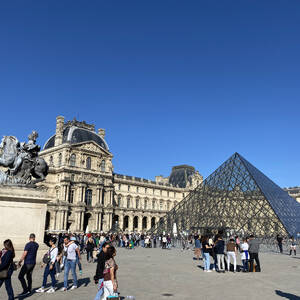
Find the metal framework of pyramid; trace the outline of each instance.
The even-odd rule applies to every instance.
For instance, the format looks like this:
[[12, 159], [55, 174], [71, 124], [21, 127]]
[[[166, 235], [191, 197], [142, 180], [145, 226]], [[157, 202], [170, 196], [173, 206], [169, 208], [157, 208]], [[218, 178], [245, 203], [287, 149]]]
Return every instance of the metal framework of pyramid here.
[[296, 235], [300, 230], [300, 204], [239, 154], [235, 153], [206, 179], [193, 191], [161, 219], [153, 231], [157, 233], [172, 233], [175, 223], [176, 225], [178, 234], [188, 231], [197, 231], [203, 234], [208, 233], [212, 233], [220, 231], [233, 233], [241, 235], [254, 234], [260, 237], [273, 237], [277, 234], [286, 235]]

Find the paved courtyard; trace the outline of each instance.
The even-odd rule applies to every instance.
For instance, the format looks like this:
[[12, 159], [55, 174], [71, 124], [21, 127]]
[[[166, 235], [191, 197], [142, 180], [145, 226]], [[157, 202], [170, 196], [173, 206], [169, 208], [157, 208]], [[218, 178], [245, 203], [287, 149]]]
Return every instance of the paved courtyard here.
[[[120, 296], [134, 295], [136, 300], [178, 299], [256, 299], [295, 299], [300, 300], [300, 257], [293, 257], [272, 253], [260, 253], [262, 273], [233, 273], [219, 274], [215, 272], [205, 274], [200, 267], [203, 263], [192, 259], [193, 255], [192, 251], [181, 252], [180, 250], [144, 249], [139, 248], [135, 250], [118, 249], [116, 260], [119, 266], [118, 276]], [[96, 287], [92, 279], [95, 271], [96, 264], [87, 264], [84, 256], [83, 274], [79, 281], [80, 286], [77, 290], [65, 292], [58, 291], [53, 294], [33, 294], [25, 299], [60, 299], [76, 299], [93, 300], [96, 293]], [[40, 287], [43, 271], [36, 266], [33, 285], [34, 289]], [[22, 290], [15, 271], [13, 278], [13, 285], [16, 296]], [[7, 299], [4, 285], [0, 290], [0, 300]], [[62, 278], [60, 276], [59, 287], [62, 287]]]

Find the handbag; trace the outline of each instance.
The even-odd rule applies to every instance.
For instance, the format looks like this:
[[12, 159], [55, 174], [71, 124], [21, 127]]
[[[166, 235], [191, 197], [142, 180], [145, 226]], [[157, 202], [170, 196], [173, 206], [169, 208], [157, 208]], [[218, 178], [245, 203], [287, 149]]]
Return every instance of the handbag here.
[[0, 280], [5, 279], [9, 278], [8, 277], [8, 269], [6, 269], [1, 271], [0, 272]]
[[51, 254], [52, 250], [53, 250], [56, 248], [52, 248], [51, 250], [47, 251], [43, 257], [43, 263], [45, 264], [49, 264], [51, 260]]

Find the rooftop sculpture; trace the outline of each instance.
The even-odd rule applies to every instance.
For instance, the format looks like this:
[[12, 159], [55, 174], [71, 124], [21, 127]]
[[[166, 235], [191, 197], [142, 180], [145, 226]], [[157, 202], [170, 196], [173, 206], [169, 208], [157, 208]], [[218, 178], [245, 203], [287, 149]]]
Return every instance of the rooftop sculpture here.
[[[35, 131], [31, 131], [33, 132], [28, 136], [28, 142], [19, 142], [17, 138], [13, 136], [4, 136], [1, 141], [0, 148], [1, 153], [0, 158], [0, 166], [8, 168], [5, 172], [0, 170], [0, 184], [23, 185], [33, 185], [36, 183], [44, 180], [48, 173], [48, 166], [44, 159], [39, 157], [38, 154], [40, 150], [40, 146], [36, 144], [36, 140], [39, 134]], [[35, 178], [34, 180], [31, 178]]]

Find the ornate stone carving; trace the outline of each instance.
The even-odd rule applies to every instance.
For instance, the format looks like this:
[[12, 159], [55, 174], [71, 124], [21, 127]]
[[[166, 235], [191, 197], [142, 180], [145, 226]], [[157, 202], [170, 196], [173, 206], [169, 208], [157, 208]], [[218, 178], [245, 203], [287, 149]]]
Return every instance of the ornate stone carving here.
[[[0, 171], [0, 184], [27, 185], [33, 185], [36, 183], [44, 180], [48, 173], [48, 166], [44, 159], [39, 157], [38, 154], [40, 150], [40, 146], [36, 145], [36, 140], [39, 134], [35, 131], [31, 131], [33, 132], [28, 136], [28, 143], [24, 142], [20, 143], [16, 137], [12, 136], [4, 136], [1, 141], [0, 148], [2, 153], [0, 159], [0, 166], [8, 168], [6, 172]], [[32, 181], [32, 177], [37, 178]]]

